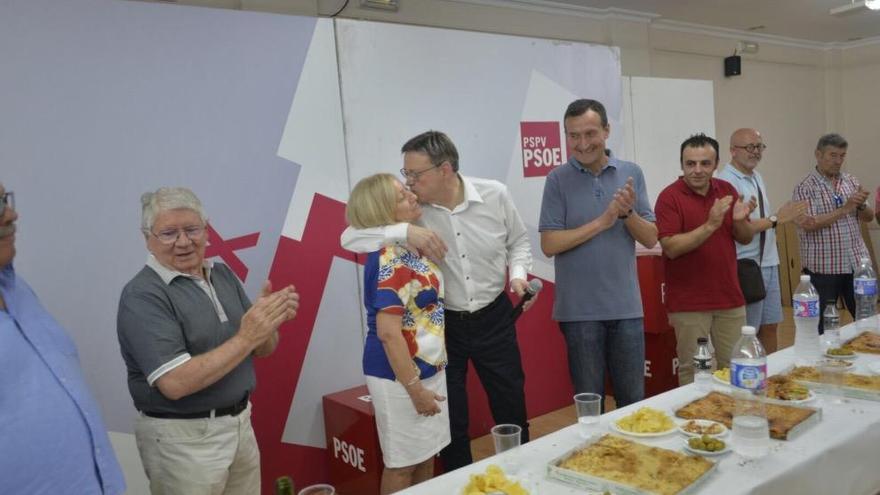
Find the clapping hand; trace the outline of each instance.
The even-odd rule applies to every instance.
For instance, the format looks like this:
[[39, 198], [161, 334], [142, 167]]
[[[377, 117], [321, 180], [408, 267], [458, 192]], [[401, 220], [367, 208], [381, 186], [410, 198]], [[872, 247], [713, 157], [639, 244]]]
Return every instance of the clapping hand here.
[[776, 214], [778, 223], [783, 224], [792, 221], [798, 223], [802, 220], [801, 217], [807, 214], [809, 206], [808, 202], [804, 200], [805, 201], [790, 201], [781, 206]]
[[293, 319], [297, 314], [299, 303], [299, 295], [296, 291], [294, 286], [290, 285], [276, 292], [272, 292], [271, 282], [266, 281], [262, 288], [260, 296], [247, 312], [242, 316], [239, 334], [257, 347], [273, 335], [280, 325], [286, 321]]
[[628, 177], [624, 187], [618, 189], [614, 196], [614, 200], [617, 204], [620, 211], [619, 215], [622, 216], [628, 215], [630, 211], [632, 211], [634, 207], [636, 198], [636, 194], [633, 187], [634, 181], [632, 177]]
[[[721, 198], [716, 199], [711, 209], [710, 208], [707, 224], [713, 231], [718, 229], [722, 224], [726, 213], [730, 207], [733, 200], [732, 196], [728, 195]], [[743, 204], [740, 200], [738, 204]]]
[[733, 220], [738, 221], [745, 220], [750, 214], [754, 209], [754, 197], [747, 203], [743, 201], [743, 197], [739, 197], [733, 207]]
[[848, 197], [844, 207], [850, 209], [851, 212], [866, 202], [869, 196], [869, 192], [864, 190], [860, 184], [859, 189], [852, 194]]

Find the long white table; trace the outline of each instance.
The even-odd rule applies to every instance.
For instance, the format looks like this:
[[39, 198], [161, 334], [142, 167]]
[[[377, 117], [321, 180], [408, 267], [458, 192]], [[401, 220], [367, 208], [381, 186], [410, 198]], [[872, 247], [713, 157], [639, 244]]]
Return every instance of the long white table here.
[[[718, 463], [716, 471], [700, 486], [699, 494], [860, 494], [871, 495], [880, 493], [880, 402], [848, 398], [845, 404], [833, 404], [820, 393], [817, 398], [805, 405], [822, 408], [822, 419], [793, 440], [785, 441], [771, 440], [770, 455], [758, 460], [747, 460], [733, 452], [714, 458]], [[521, 446], [516, 451], [520, 466], [514, 476], [522, 480], [532, 495], [565, 494], [582, 494], [586, 492], [546, 477], [547, 463], [584, 442], [575, 424]], [[671, 415], [675, 409], [703, 395], [694, 385], [686, 385], [603, 415], [600, 420], [599, 433], [610, 432], [609, 424], [645, 406], [666, 410]], [[469, 480], [469, 474], [484, 473], [488, 464], [502, 464], [498, 456], [493, 456], [467, 467], [442, 475], [400, 493], [432, 495], [458, 495]], [[769, 374], [777, 374], [795, 362], [792, 347], [768, 356]], [[635, 438], [644, 443], [674, 450], [682, 450], [685, 439], [677, 432], [658, 438]], [[859, 354], [851, 371], [870, 375], [867, 365], [880, 361], [880, 356]], [[854, 325], [848, 325], [841, 330], [843, 337], [848, 339], [857, 333]], [[720, 391], [726, 387], [718, 385]]]

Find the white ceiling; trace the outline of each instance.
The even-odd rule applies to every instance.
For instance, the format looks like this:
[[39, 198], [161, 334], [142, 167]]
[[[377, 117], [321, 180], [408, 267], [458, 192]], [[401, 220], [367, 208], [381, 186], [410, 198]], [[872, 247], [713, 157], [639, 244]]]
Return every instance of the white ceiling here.
[[[853, 41], [880, 36], [880, 11], [870, 11], [864, 8], [855, 13], [842, 16], [833, 16], [828, 13], [830, 9], [850, 4], [852, 0], [551, 0], [531, 0], [526, 3], [554, 5], [558, 7], [563, 4], [584, 7], [605, 9], [610, 8], [623, 9], [658, 15], [664, 20], [678, 21], [737, 30], [751, 30], [756, 33], [779, 36], [824, 43]], [[757, 25], [764, 28], [754, 29]]]

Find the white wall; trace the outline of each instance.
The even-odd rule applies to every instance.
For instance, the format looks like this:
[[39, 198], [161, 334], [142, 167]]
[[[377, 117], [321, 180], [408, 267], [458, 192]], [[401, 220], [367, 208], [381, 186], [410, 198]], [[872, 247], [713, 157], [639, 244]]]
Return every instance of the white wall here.
[[[820, 44], [683, 24], [610, 10], [602, 14], [593, 9], [543, 7], [489, 0], [404, 0], [398, 13], [360, 8], [358, 2], [352, 0], [339, 16], [408, 24], [413, 24], [608, 44], [620, 48], [622, 75], [710, 80], [714, 82], [716, 130], [722, 148], [721, 159], [726, 161], [729, 135], [735, 128], [747, 126], [760, 128], [769, 147], [761, 170], [767, 180], [771, 199], [776, 205], [788, 198], [797, 180], [807, 174], [813, 165], [812, 151], [819, 136], [830, 131], [842, 131], [851, 142], [849, 169], [869, 185], [880, 183], [880, 176], [863, 157], [876, 140], [877, 127], [871, 119], [880, 105], [880, 98], [871, 91], [880, 83], [880, 45], [839, 47], [833, 48]], [[339, 8], [344, 0], [180, 0], [179, 3], [313, 15], [327, 15]], [[738, 39], [756, 39], [761, 42], [758, 54], [743, 55], [743, 75], [732, 78], [723, 78], [722, 58], [732, 53]], [[678, 157], [669, 157], [670, 165], [675, 166]], [[681, 120], [687, 115], [670, 115]]]

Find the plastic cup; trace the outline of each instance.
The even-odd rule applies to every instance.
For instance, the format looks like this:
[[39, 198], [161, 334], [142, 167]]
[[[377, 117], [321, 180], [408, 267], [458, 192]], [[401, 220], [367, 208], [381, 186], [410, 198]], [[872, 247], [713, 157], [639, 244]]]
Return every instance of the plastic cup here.
[[844, 383], [844, 375], [846, 372], [846, 367], [829, 360], [819, 362], [817, 366], [820, 377], [820, 382], [823, 384], [830, 403], [835, 404], [842, 404], [846, 402], [843, 396], [842, 387]]
[[579, 433], [582, 438], [589, 438], [596, 429], [600, 419], [602, 395], [594, 393], [578, 393], [573, 396], [575, 405], [579, 427]]
[[297, 495], [335, 495], [335, 488], [328, 484], [316, 484], [304, 488], [299, 491]]
[[512, 474], [518, 470], [519, 465], [516, 447], [520, 446], [522, 429], [519, 425], [511, 424], [500, 424], [493, 427], [491, 431], [493, 438], [496, 455], [501, 455], [501, 463], [503, 467], [508, 474]]

